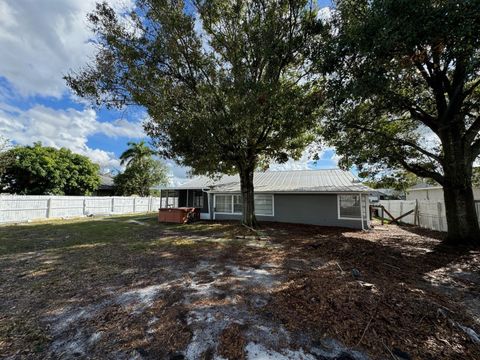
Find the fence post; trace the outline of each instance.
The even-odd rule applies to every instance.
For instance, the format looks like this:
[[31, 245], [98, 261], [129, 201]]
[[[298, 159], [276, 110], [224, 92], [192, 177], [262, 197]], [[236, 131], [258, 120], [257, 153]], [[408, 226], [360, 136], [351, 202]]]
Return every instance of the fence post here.
[[114, 209], [115, 205], [114, 201], [115, 199], [116, 198], [112, 197], [111, 206], [111, 213], [114, 213]]
[[437, 209], [439, 221], [439, 231], [443, 231], [443, 225], [442, 208], [442, 204], [441, 202], [437, 202]]
[[83, 215], [86, 216], [86, 199], [84, 196], [83, 201]]
[[137, 212], [136, 211], [136, 197], [134, 197], [133, 200], [133, 213]]
[[418, 199], [415, 199], [415, 203], [414, 220], [414, 225], [419, 225], [419, 214], [418, 203]]
[[480, 201], [476, 200], [475, 199], [475, 204], [476, 212], [479, 224], [480, 226]]
[[47, 212], [46, 217], [49, 218], [50, 218], [51, 214], [51, 202], [52, 198], [50, 196], [47, 201]]

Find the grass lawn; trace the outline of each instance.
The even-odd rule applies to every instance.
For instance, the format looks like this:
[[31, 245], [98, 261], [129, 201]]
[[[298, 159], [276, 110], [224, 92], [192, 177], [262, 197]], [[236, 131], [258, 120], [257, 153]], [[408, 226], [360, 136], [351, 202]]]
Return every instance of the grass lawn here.
[[480, 359], [480, 252], [472, 249], [453, 250], [441, 246], [438, 233], [393, 225], [380, 226], [369, 232], [310, 226], [264, 223], [259, 240], [236, 223], [201, 222], [190, 225], [158, 224], [154, 215], [129, 216], [57, 221], [0, 227], [0, 358], [15, 359], [29, 358], [164, 359], [464, 359]]

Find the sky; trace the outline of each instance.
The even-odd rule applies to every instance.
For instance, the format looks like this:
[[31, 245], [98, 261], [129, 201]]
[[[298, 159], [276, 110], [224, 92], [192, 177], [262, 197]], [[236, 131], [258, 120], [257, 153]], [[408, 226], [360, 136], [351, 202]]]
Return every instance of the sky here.
[[[57, 147], [66, 147], [77, 153], [85, 155], [101, 166], [103, 172], [122, 170], [118, 157], [126, 148], [129, 141], [149, 140], [143, 130], [142, 123], [146, 118], [146, 113], [140, 108], [131, 108], [124, 111], [116, 111], [103, 108], [93, 108], [83, 100], [75, 97], [66, 86], [63, 76], [74, 70], [78, 70], [92, 59], [95, 51], [90, 40], [92, 36], [85, 16], [94, 9], [96, 0], [0, 0], [0, 135], [10, 140], [13, 144], [26, 145], [41, 141], [43, 145]], [[291, 160], [284, 164], [272, 164], [271, 169], [278, 170], [320, 168], [332, 168], [337, 166], [337, 158], [333, 149], [325, 149], [320, 155], [320, 160], [315, 162], [310, 159], [307, 152], [297, 161]], [[186, 181], [189, 170], [169, 160], [165, 160], [170, 170], [171, 184], [177, 184]], [[134, 6], [133, 0], [107, 0], [116, 10], [123, 11]], [[331, 5], [329, 0], [319, 0], [320, 7]]]

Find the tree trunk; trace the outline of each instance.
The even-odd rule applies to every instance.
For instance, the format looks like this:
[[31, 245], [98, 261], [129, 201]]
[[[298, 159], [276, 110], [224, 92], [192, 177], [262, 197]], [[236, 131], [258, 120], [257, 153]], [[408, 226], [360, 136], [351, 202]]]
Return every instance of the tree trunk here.
[[473, 161], [469, 150], [469, 146], [463, 142], [460, 129], [454, 125], [440, 131], [440, 135], [444, 152], [444, 162], [443, 164], [444, 176], [443, 188], [447, 222], [448, 227], [447, 242], [456, 245], [471, 243], [480, 244], [480, 230], [476, 212], [472, 186], [472, 181]]
[[249, 165], [245, 167], [239, 167], [239, 172], [241, 188], [242, 200], [242, 206], [243, 204], [242, 213], [242, 223], [250, 227], [255, 228], [258, 224], [255, 216], [254, 201], [254, 190], [253, 179], [255, 166]]
[[473, 192], [470, 181], [470, 186], [457, 186], [447, 183], [444, 186], [444, 197], [448, 229], [447, 242], [456, 245], [471, 243], [480, 244], [480, 230], [475, 207]]

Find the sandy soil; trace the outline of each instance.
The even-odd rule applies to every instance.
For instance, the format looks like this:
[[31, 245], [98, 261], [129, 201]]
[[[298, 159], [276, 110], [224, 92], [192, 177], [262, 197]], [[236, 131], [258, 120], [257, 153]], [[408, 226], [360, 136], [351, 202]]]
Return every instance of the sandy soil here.
[[262, 359], [480, 359], [480, 251], [473, 249], [452, 249], [441, 246], [441, 234], [412, 228], [389, 225], [367, 232], [309, 226], [264, 223], [258, 237], [235, 223], [199, 223], [185, 226], [157, 224], [154, 218], [139, 216], [0, 227], [0, 357], [11, 359], [31, 358], [36, 359]]

